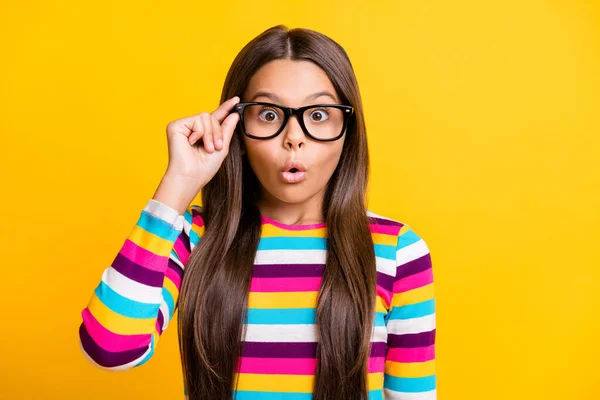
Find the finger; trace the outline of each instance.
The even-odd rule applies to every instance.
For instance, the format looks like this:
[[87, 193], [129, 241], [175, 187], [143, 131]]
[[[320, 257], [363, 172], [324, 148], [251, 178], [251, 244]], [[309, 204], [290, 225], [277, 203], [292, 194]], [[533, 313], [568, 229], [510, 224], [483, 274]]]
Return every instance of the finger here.
[[211, 153], [214, 151], [214, 147], [212, 133], [212, 128], [211, 117], [208, 112], [204, 112], [199, 115], [201, 116], [204, 128], [204, 134], [203, 139], [204, 143], [204, 147], [207, 152]]
[[240, 100], [239, 96], [234, 96], [234, 97], [228, 100], [223, 103], [216, 109], [211, 113], [218, 121], [220, 123], [228, 116], [234, 105], [238, 103]]
[[191, 133], [188, 138], [189, 144], [193, 145], [203, 136], [204, 132], [204, 126], [201, 118], [197, 116], [194, 116], [193, 122], [191, 124], [190, 133]]
[[221, 127], [219, 123], [215, 118], [211, 116], [212, 127], [214, 146], [216, 150], [221, 150], [223, 147], [223, 143], [222, 136]]
[[240, 118], [238, 112], [234, 112], [227, 116], [221, 125], [221, 131], [223, 138], [224, 143], [224, 147], [229, 147], [231, 139], [235, 130], [237, 124]]

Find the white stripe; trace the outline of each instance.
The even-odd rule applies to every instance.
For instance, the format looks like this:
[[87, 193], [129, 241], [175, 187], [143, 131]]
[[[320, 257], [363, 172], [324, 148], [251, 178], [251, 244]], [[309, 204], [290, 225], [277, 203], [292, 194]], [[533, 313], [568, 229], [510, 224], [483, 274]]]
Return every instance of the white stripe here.
[[183, 270], [185, 269], [185, 267], [176, 254], [174, 250], [172, 250], [170, 254], [170, 259], [174, 262]]
[[103, 282], [120, 295], [131, 300], [143, 303], [159, 305], [163, 299], [162, 296], [162, 287], [156, 287], [148, 286], [133, 280], [121, 274], [111, 266], [104, 270], [102, 277]]
[[[315, 324], [248, 324], [246, 327], [246, 333], [245, 340], [259, 342], [317, 342], [317, 329]], [[385, 326], [377, 326], [372, 330], [371, 339], [372, 342], [387, 342], [387, 330]]]
[[376, 256], [376, 269], [377, 271], [389, 276], [394, 277], [396, 276], [396, 261]]
[[183, 226], [184, 217], [181, 215], [174, 209], [164, 203], [161, 202], [154, 199], [149, 199], [143, 210], [170, 224], [176, 229], [181, 230]]
[[424, 392], [400, 392], [394, 391], [390, 389], [384, 388], [383, 393], [384, 391], [384, 399], [387, 400], [436, 400], [437, 396], [436, 389], [430, 391]]
[[408, 319], [402, 320], [387, 320], [387, 332], [393, 334], [408, 334], [426, 332], [430, 331], [436, 328], [436, 317], [435, 313], [433, 314], [417, 318]]
[[415, 243], [404, 247], [396, 251], [396, 261], [398, 266], [402, 265], [425, 255], [429, 253], [428, 247], [423, 239], [421, 239]]
[[322, 250], [257, 250], [255, 260], [255, 264], [325, 264], [326, 256], [326, 250]]
[[163, 317], [163, 324], [162, 328], [163, 332], [167, 328], [170, 321], [170, 314], [168, 310], [169, 310], [167, 304], [164, 302], [162, 302], [158, 310], [162, 313]]

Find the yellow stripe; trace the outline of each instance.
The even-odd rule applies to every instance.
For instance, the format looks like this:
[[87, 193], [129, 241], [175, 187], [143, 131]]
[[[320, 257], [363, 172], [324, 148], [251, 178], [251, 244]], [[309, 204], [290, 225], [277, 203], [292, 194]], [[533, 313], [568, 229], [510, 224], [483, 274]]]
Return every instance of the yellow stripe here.
[[[249, 292], [248, 299], [248, 308], [268, 309], [291, 308], [315, 308], [317, 305], [317, 301], [318, 291], [313, 291], [311, 292]], [[375, 311], [378, 312], [388, 312], [385, 301], [380, 296], [376, 296]]]
[[[313, 375], [268, 374], [239, 373], [239, 379], [238, 390], [251, 391], [280, 392], [288, 392], [311, 393], [313, 389], [315, 378]], [[383, 373], [378, 372], [368, 374], [368, 390], [376, 390], [383, 388]]]
[[114, 312], [105, 305], [94, 292], [91, 298], [88, 306], [91, 313], [99, 322], [105, 328], [117, 334], [125, 335], [142, 334], [152, 334], [155, 330], [155, 324], [156, 320], [152, 318], [143, 319], [129, 318]]
[[165, 276], [163, 284], [164, 288], [170, 293], [173, 298], [174, 302], [176, 303], [178, 298], [179, 292], [175, 284], [172, 280]]
[[394, 248], [397, 244], [397, 236], [395, 235], [384, 234], [378, 233], [372, 233], [372, 236], [374, 244], [387, 245], [394, 246]]
[[401, 236], [407, 232], [411, 230], [411, 228], [407, 225], [405, 224], [399, 231], [398, 236]]
[[162, 238], [146, 230], [139, 226], [135, 226], [128, 238], [138, 246], [143, 248], [155, 254], [168, 257], [174, 245], [174, 243], [168, 240]]
[[248, 299], [248, 308], [314, 308], [317, 304], [318, 291], [313, 291], [309, 292], [279, 292], [275, 293], [271, 292], [249, 292]]
[[386, 313], [388, 310], [386, 306], [386, 304], [383, 298], [379, 296], [377, 296], [376, 301], [376, 312], [382, 312]]
[[202, 237], [205, 231], [205, 227], [204, 225], [200, 226], [196, 224], [194, 220], [192, 220], [193, 224], [192, 222], [191, 230], [196, 233], [199, 237]]
[[435, 374], [435, 360], [423, 362], [403, 363], [391, 361], [385, 361], [385, 369], [388, 374], [398, 377], [405, 378], [416, 378], [421, 377], [430, 376]]
[[286, 236], [303, 237], [318, 237], [322, 238], [326, 237], [326, 228], [322, 228], [306, 230], [299, 230], [295, 231], [285, 230], [270, 224], [266, 223], [262, 225], [262, 237]]
[[392, 299], [392, 306], [400, 306], [410, 304], [414, 304], [428, 300], [432, 299], [434, 296], [434, 284], [430, 282], [430, 284], [401, 293], [394, 295]]

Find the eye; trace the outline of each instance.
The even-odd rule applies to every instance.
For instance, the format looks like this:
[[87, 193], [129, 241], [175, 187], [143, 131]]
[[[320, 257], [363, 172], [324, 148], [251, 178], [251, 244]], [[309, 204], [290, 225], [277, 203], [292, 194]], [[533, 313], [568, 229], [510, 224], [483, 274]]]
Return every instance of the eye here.
[[321, 122], [325, 121], [330, 118], [329, 117], [329, 110], [324, 108], [319, 108], [321, 109], [316, 109], [310, 112], [309, 117], [312, 121], [317, 122]]
[[262, 108], [259, 113], [259, 119], [263, 120], [267, 122], [272, 122], [280, 118], [276, 110], [274, 110], [271, 108]]

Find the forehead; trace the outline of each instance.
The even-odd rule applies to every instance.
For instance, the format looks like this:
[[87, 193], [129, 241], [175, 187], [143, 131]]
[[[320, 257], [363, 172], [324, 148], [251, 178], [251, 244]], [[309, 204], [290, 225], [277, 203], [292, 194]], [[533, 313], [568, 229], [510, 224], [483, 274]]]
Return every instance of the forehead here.
[[[326, 73], [317, 65], [312, 62], [303, 60], [292, 60], [284, 59], [269, 62], [262, 66], [251, 78], [245, 93], [245, 101], [253, 101], [256, 94], [265, 92], [271, 93], [279, 99], [282, 105], [293, 106], [299, 106], [306, 103], [307, 98], [318, 92], [329, 92], [334, 98], [323, 95], [315, 99], [309, 99], [321, 102], [340, 101], [334, 87]], [[255, 101], [265, 101], [274, 100], [262, 96]]]

